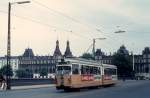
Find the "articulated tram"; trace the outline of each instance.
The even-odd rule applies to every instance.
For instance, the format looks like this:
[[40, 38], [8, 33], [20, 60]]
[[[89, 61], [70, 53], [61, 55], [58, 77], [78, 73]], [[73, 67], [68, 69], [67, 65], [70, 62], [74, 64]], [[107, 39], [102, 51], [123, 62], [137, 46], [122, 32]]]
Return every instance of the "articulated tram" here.
[[62, 89], [66, 90], [75, 89], [85, 88], [92, 87], [97, 87], [102, 86], [113, 85], [117, 83], [117, 67], [113, 65], [103, 64], [100, 63], [95, 61], [82, 59], [65, 59], [67, 60], [63, 60], [57, 64], [56, 69], [56, 89]]

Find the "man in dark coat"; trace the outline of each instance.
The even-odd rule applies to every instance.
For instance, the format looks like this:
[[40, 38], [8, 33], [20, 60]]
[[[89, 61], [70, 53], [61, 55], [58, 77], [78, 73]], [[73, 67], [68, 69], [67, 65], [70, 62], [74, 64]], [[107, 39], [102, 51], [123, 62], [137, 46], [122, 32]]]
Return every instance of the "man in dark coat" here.
[[5, 89], [6, 83], [5, 84], [5, 79], [2, 74], [1, 76], [0, 74], [0, 89], [3, 89], [1, 90]]

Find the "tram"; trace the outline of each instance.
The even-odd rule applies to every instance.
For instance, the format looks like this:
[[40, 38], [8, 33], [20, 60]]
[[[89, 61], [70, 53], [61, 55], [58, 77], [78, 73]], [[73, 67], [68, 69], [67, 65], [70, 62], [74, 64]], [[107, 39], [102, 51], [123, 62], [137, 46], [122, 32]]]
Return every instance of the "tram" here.
[[57, 90], [61, 89], [68, 90], [84, 88], [96, 87], [103, 86], [113, 85], [117, 83], [117, 67], [114, 65], [102, 64], [98, 62], [91, 60], [87, 60], [78, 58], [74, 59], [76, 58], [72, 59], [64, 59], [56, 65], [56, 88]]

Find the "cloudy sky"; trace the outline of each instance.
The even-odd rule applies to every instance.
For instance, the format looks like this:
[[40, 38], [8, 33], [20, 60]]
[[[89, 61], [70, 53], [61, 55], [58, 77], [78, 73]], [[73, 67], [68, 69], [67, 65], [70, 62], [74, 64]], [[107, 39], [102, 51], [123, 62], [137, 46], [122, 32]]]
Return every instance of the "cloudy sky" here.
[[[29, 47], [33, 49], [35, 55], [53, 55], [55, 47], [55, 43], [57, 39], [60, 41], [60, 48], [63, 54], [66, 46], [66, 41], [68, 40], [70, 41], [71, 49], [74, 55], [78, 56], [87, 51], [91, 44], [93, 38], [102, 38], [104, 37], [108, 39], [104, 40], [96, 40], [96, 48], [100, 48], [109, 55], [110, 52], [114, 52], [123, 44], [131, 51], [133, 50], [135, 54], [140, 54], [145, 46], [150, 46], [150, 15], [149, 11], [150, 7], [150, 0], [31, 0], [31, 4], [24, 4], [20, 5], [16, 4], [12, 5], [11, 29], [12, 43], [12, 55], [22, 55], [25, 49]], [[21, 0], [0, 0], [0, 56], [6, 55], [7, 31], [7, 18], [8, 2], [15, 2]], [[113, 32], [120, 30], [126, 31], [125, 33], [121, 33], [117, 34]], [[91, 52], [92, 47], [89, 51]]]

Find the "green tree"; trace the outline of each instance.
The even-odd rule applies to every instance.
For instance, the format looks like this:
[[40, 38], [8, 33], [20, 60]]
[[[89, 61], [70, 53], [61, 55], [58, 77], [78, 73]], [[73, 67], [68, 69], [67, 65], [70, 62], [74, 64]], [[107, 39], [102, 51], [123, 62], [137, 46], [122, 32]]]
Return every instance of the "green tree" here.
[[17, 70], [16, 73], [17, 77], [20, 78], [25, 78], [26, 74], [26, 71], [24, 70]]
[[112, 63], [117, 66], [118, 70], [118, 75], [121, 77], [125, 76], [130, 77], [132, 76], [132, 61], [130, 56], [128, 55], [121, 54], [117, 53], [116, 52], [113, 56]]
[[93, 60], [94, 59], [92, 55], [93, 54], [88, 53], [84, 53], [81, 57], [80, 55], [81, 58], [88, 59], [92, 59]]
[[8, 70], [6, 65], [4, 66], [0, 69], [0, 74], [7, 76], [5, 75], [7, 75], [11, 77], [13, 76], [13, 71], [11, 66], [8, 66]]
[[21, 70], [17, 70], [16, 73], [17, 77], [20, 78], [32, 78], [33, 74], [31, 70], [27, 69], [25, 70], [19, 69]]
[[40, 75], [43, 76], [47, 76], [48, 72], [46, 68], [42, 68], [40, 71]]

